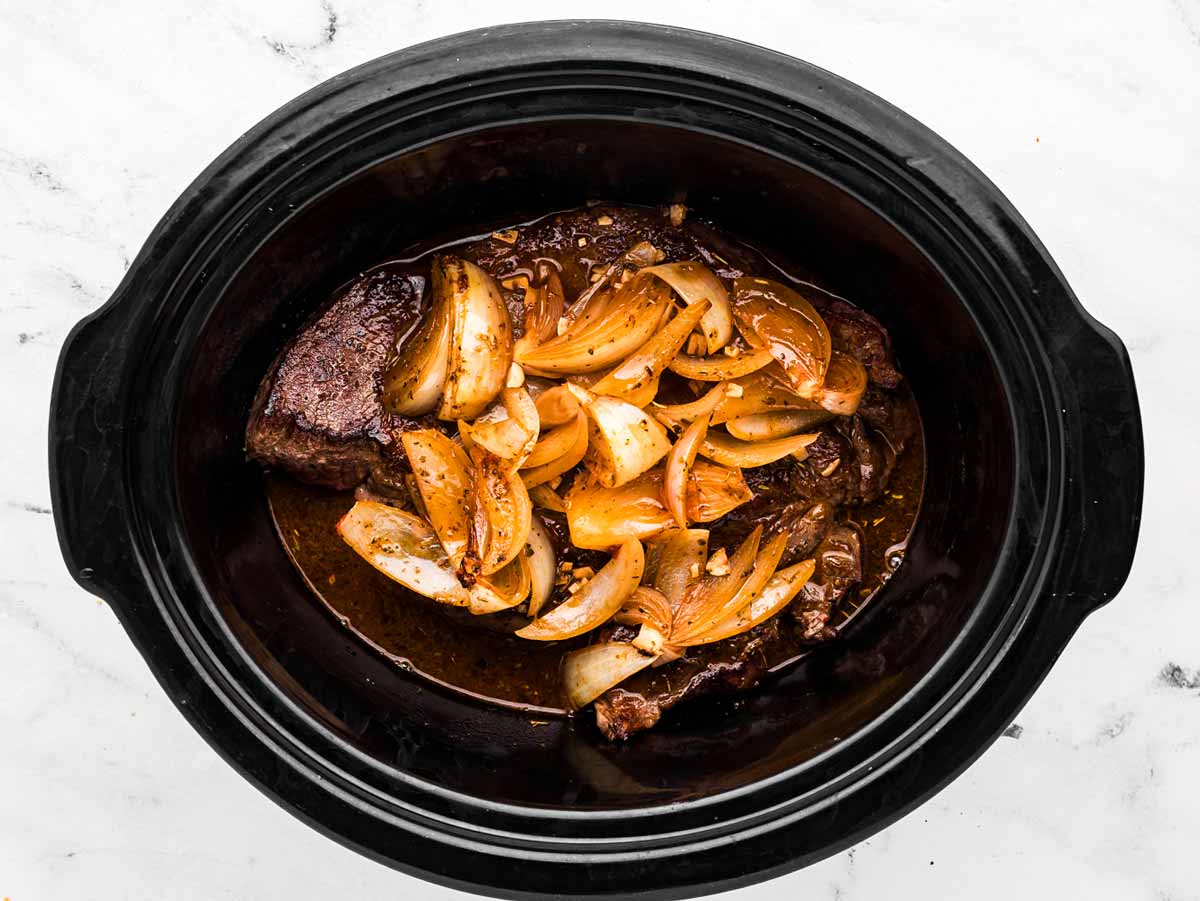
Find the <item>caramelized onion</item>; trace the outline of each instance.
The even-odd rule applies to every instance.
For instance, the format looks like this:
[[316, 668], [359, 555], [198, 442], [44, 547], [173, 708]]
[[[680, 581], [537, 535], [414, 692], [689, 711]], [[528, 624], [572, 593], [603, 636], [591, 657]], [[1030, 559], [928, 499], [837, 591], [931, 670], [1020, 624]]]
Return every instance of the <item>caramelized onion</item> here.
[[578, 710], [594, 700], [606, 691], [653, 663], [656, 658], [652, 655], [644, 654], [627, 642], [607, 642], [592, 645], [572, 651], [564, 657], [562, 674], [567, 701], [571, 709]]
[[497, 572], [489, 576], [478, 577], [468, 591], [470, 596], [469, 611], [475, 615], [484, 615], [499, 612], [519, 605], [530, 595], [532, 580], [531, 566], [529, 560], [523, 554], [516, 557]]
[[728, 420], [724, 425], [731, 436], [744, 441], [760, 441], [788, 437], [804, 431], [810, 431], [830, 419], [833, 415], [824, 410], [779, 410], [748, 415]]
[[756, 598], [741, 610], [709, 629], [701, 636], [692, 639], [689, 643], [694, 645], [715, 642], [746, 632], [777, 614], [791, 602], [812, 576], [815, 566], [814, 560], [807, 560], [776, 572]]
[[464, 450], [436, 429], [422, 429], [401, 434], [401, 442], [407, 456], [424, 513], [454, 566], [460, 565], [467, 547], [470, 524], [468, 513], [472, 483], [471, 465]]
[[591, 630], [611, 618], [639, 585], [644, 565], [644, 551], [639, 540], [628, 540], [622, 544], [610, 561], [601, 568], [580, 590], [556, 607], [515, 633], [522, 638], [546, 641], [570, 638]]
[[527, 488], [532, 488], [554, 480], [582, 461], [588, 449], [589, 439], [585, 413], [580, 409], [576, 414], [577, 425], [574, 430], [575, 441], [564, 454], [544, 464], [521, 471], [520, 475]]
[[767, 279], [743, 276], [734, 280], [733, 301], [734, 314], [745, 338], [753, 347], [767, 349], [780, 364], [789, 384], [796, 390], [802, 392], [821, 385], [831, 357], [831, 337], [825, 322], [809, 302], [794, 289]]
[[487, 452], [476, 451], [472, 456], [475, 467], [475, 477], [472, 493], [473, 522], [469, 537], [465, 572], [473, 573], [477, 562], [478, 574], [487, 575], [498, 571], [524, 550], [531, 526], [532, 506], [523, 480], [497, 457]]
[[753, 498], [753, 494], [747, 485], [740, 469], [697, 459], [690, 468], [685, 497], [686, 518], [693, 522], [710, 522], [720, 519], [737, 507]]
[[649, 625], [664, 635], [669, 634], [673, 615], [670, 603], [660, 591], [643, 585], [638, 587], [623, 604], [613, 618], [615, 622], [627, 625]]
[[[549, 599], [553, 591], [557, 574], [557, 561], [553, 542], [547, 530], [538, 516], [532, 516], [528, 542], [528, 561], [531, 578], [528, 611], [529, 617], [536, 617], [540, 610]], [[525, 558], [519, 555], [518, 560]]]
[[678, 607], [688, 586], [698, 581], [703, 571], [708, 555], [709, 530], [704, 529], [685, 529], [668, 532], [654, 543], [659, 549], [659, 560], [652, 586], [664, 595], [674, 611]]
[[720, 424], [732, 419], [777, 410], [822, 410], [818, 402], [802, 397], [790, 389], [778, 364], [772, 364], [749, 375], [737, 378], [725, 384], [725, 391], [714, 408], [713, 425]]
[[670, 444], [663, 426], [643, 410], [625, 401], [609, 396], [593, 394], [585, 389], [570, 385], [588, 415], [588, 458], [591, 462], [593, 474], [601, 484], [607, 487], [619, 487], [650, 469], [669, 452]]
[[788, 543], [789, 535], [785, 532], [779, 532], [771, 537], [760, 549], [754, 561], [752, 570], [738, 589], [725, 603], [706, 612], [702, 619], [694, 619], [691, 626], [676, 630], [672, 635], [672, 643], [682, 647], [694, 643], [707, 643], [703, 641], [695, 642], [695, 637], [702, 636], [732, 615], [756, 600], [774, 574]]
[[566, 496], [567, 518], [571, 541], [577, 548], [604, 550], [630, 539], [646, 539], [654, 536], [673, 525], [673, 519], [661, 502], [661, 472], [655, 471], [618, 487], [605, 487], [589, 479], [578, 479]]
[[460, 420], [459, 429], [465, 440], [504, 460], [514, 469], [521, 467], [535, 448], [539, 435], [539, 419], [534, 401], [523, 387], [504, 389], [501, 393], [501, 401], [471, 425]]
[[524, 469], [533, 469], [555, 460], [568, 453], [580, 440], [580, 432], [584, 432], [583, 437], [586, 442], [587, 417], [579, 410], [571, 421], [550, 431], [539, 440], [523, 464]]
[[751, 468], [771, 463], [791, 454], [801, 460], [808, 455], [804, 449], [819, 437], [819, 433], [808, 433], [765, 441], [747, 442], [716, 432], [711, 432], [703, 442], [700, 452], [705, 457], [728, 466]]
[[449, 346], [452, 330], [450, 301], [444, 292], [431, 292], [432, 305], [420, 327], [403, 342], [396, 360], [384, 375], [382, 386], [382, 404], [390, 411], [407, 416], [419, 416], [432, 412], [440, 403], [446, 382], [449, 360]]
[[670, 405], [656, 404], [652, 405], [651, 412], [664, 425], [673, 429], [682, 429], [684, 425], [700, 417], [711, 414], [721, 402], [727, 387], [726, 383], [718, 383], [698, 399], [687, 403]]
[[593, 318], [585, 317], [571, 324], [564, 333], [521, 355], [517, 362], [543, 372], [566, 374], [596, 371], [615, 365], [647, 341], [655, 331], [664, 306], [670, 302], [668, 289], [659, 280], [639, 275], [618, 290], [604, 311]]
[[705, 575], [687, 588], [674, 614], [672, 635], [689, 635], [694, 628], [701, 628], [710, 622], [714, 614], [724, 609], [726, 604], [737, 592], [750, 574], [758, 552], [763, 529], [761, 525], [755, 528], [728, 560], [728, 573], [721, 575]]
[[505, 385], [512, 357], [513, 333], [509, 314], [497, 285], [485, 271], [470, 262], [456, 258], [440, 256], [434, 259], [432, 266], [433, 293], [443, 292], [449, 296], [452, 324], [447, 375], [438, 417], [445, 420], [470, 419], [481, 413]]
[[687, 427], [668, 453], [665, 467], [663, 489], [663, 499], [665, 505], [681, 529], [686, 528], [688, 524], [687, 519], [686, 500], [688, 476], [708, 429], [710, 414], [705, 414], [696, 419]]
[[673, 359], [702, 316], [710, 308], [707, 300], [701, 300], [677, 315], [635, 352], [595, 384], [592, 389], [595, 393], [617, 397], [640, 407], [651, 401], [657, 392], [659, 380], [668, 363]]
[[729, 342], [733, 334], [733, 322], [729, 297], [720, 279], [702, 264], [694, 261], [686, 261], [653, 266], [643, 270], [664, 280], [690, 307], [707, 301], [709, 305], [701, 321], [709, 355], [715, 353]]
[[547, 485], [541, 484], [528, 489], [531, 500], [535, 506], [555, 512], [566, 513], [566, 507], [561, 497]]
[[556, 385], [537, 394], [535, 404], [539, 417], [540, 425], [543, 430], [562, 425], [572, 421], [580, 409], [579, 402], [566, 385]]
[[834, 352], [822, 386], [815, 391], [812, 398], [824, 409], [837, 415], [850, 416], [856, 411], [867, 386], [868, 376], [863, 364], [851, 355]]
[[774, 359], [768, 349], [747, 351], [736, 356], [719, 355], [707, 357], [703, 357], [680, 354], [667, 366], [670, 370], [684, 378], [700, 381], [723, 381], [750, 374], [772, 363]]
[[337, 524], [338, 533], [348, 545], [374, 568], [413, 591], [442, 603], [457, 606], [467, 606], [470, 602], [469, 595], [460, 583], [441, 543], [432, 528], [420, 518], [391, 506], [371, 501], [358, 501]]

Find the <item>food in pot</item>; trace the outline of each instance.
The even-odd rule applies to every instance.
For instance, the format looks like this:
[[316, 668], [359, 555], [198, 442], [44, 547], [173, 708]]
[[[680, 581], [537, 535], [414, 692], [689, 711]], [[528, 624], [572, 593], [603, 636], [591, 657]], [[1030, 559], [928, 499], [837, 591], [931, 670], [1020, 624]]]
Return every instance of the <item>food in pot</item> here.
[[881, 324], [851, 303], [784, 275], [759, 254], [680, 212], [594, 205], [377, 267], [345, 286], [287, 347], [261, 386], [246, 434], [249, 454], [278, 473], [269, 482], [273, 512], [294, 560], [328, 604], [369, 641], [436, 679], [492, 698], [543, 709], [593, 710], [605, 736], [620, 740], [653, 725], [673, 706], [692, 697], [743, 691], [814, 644], [827, 642], [891, 573], [915, 516], [923, 474], [919, 420]]

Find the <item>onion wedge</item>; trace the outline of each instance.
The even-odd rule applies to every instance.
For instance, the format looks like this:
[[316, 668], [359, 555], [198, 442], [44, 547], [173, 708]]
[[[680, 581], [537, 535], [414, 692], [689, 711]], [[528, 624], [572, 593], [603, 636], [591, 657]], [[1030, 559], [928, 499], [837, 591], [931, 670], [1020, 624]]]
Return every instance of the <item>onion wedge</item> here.
[[591, 630], [611, 618], [639, 585], [644, 565], [644, 552], [640, 541], [632, 539], [623, 543], [610, 561], [606, 564], [577, 592], [552, 610], [515, 633], [522, 638], [545, 641], [567, 639]]
[[728, 560], [729, 571], [724, 575], [705, 575], [687, 588], [674, 614], [672, 635], [686, 635], [710, 623], [716, 613], [725, 609], [726, 605], [746, 581], [755, 564], [763, 531], [761, 526], [757, 526]]
[[730, 419], [777, 410], [822, 410], [818, 402], [802, 397], [790, 389], [778, 364], [772, 364], [749, 375], [737, 378], [725, 384], [726, 390], [714, 409], [712, 424], [722, 424]]
[[407, 338], [399, 349], [399, 355], [384, 375], [382, 383], [382, 403], [388, 411], [407, 416], [419, 416], [432, 412], [440, 403], [445, 386], [449, 364], [449, 347], [452, 330], [451, 308], [447, 298], [443, 292], [431, 292], [432, 304], [421, 326]]
[[606, 642], [578, 649], [564, 656], [562, 676], [568, 704], [573, 711], [584, 707], [605, 692], [653, 663], [656, 659], [653, 655], [643, 654], [629, 642]]
[[851, 355], [834, 352], [822, 386], [814, 392], [812, 397], [822, 408], [836, 415], [849, 416], [856, 411], [867, 386], [868, 377], [865, 367]]
[[791, 454], [802, 460], [807, 457], [806, 447], [819, 437], [819, 433], [808, 433], [770, 440], [754, 442], [741, 441], [728, 435], [712, 432], [705, 439], [700, 450], [701, 455], [726, 466], [751, 468], [771, 463]]
[[653, 587], [666, 597], [673, 610], [677, 609], [688, 586], [698, 581], [703, 573], [708, 554], [709, 531], [705, 529], [686, 529], [668, 532], [654, 543], [660, 548], [658, 565], [653, 581]]
[[448, 296], [453, 326], [450, 339], [448, 367], [442, 401], [437, 413], [438, 418], [446, 420], [471, 419], [479, 415], [505, 386], [513, 352], [513, 329], [507, 308], [497, 285], [485, 271], [470, 262], [452, 257], [438, 256], [432, 263], [433, 293]]
[[626, 600], [613, 618], [615, 622], [627, 625], [650, 625], [665, 636], [670, 632], [673, 614], [669, 601], [660, 591], [646, 586], [639, 586]]
[[694, 261], [685, 261], [652, 266], [642, 271], [662, 279], [691, 307], [707, 301], [709, 305], [701, 321], [701, 328], [705, 337], [708, 354], [716, 353], [730, 341], [733, 335], [733, 322], [729, 296], [719, 278], [702, 264]]
[[577, 425], [574, 432], [575, 441], [564, 454], [544, 464], [523, 470], [520, 475], [526, 487], [530, 489], [553, 480], [581, 462], [586, 454], [589, 443], [588, 430], [586, 426], [586, 414], [581, 410], [576, 413]]
[[751, 500], [754, 496], [745, 481], [740, 468], [721, 465], [699, 459], [690, 467], [685, 497], [685, 517], [692, 522], [711, 522], [721, 518], [737, 507]]
[[[527, 558], [531, 579], [531, 589], [529, 595], [528, 613], [531, 618], [536, 616], [552, 594], [557, 574], [557, 564], [554, 543], [538, 515], [532, 518], [528, 542], [529, 549]], [[518, 556], [517, 560], [527, 559], [523, 556]]]
[[565, 514], [566, 507], [561, 497], [547, 485], [541, 484], [528, 489], [530, 498], [534, 506], [556, 512]]
[[665, 405], [655, 404], [651, 406], [650, 411], [663, 425], [673, 429], [682, 429], [684, 425], [700, 417], [712, 414], [724, 397], [727, 387], [727, 383], [718, 383], [698, 399], [684, 404]]
[[584, 432], [583, 437], [586, 442], [587, 420], [586, 415], [579, 410], [570, 421], [546, 433], [538, 442], [522, 465], [524, 469], [531, 469], [544, 465], [565, 455], [580, 441], [580, 432]]
[[596, 383], [591, 389], [594, 393], [616, 397], [640, 407], [651, 401], [656, 393], [661, 375], [709, 307], [708, 301], [702, 299], [678, 314], [634, 353]]
[[794, 390], [802, 393], [818, 387], [822, 384], [832, 354], [831, 337], [827, 325], [810, 303], [794, 289], [774, 281], [755, 277], [741, 277], [734, 280], [733, 309], [739, 326], [748, 343], [755, 348], [767, 349], [779, 363], [788, 382]]
[[498, 571], [524, 550], [531, 526], [532, 505], [522, 479], [496, 456], [477, 449], [472, 455], [475, 466], [475, 478], [471, 495], [473, 519], [463, 571], [469, 575], [489, 575]]
[[465, 442], [469, 442], [504, 460], [514, 469], [521, 467], [534, 450], [539, 438], [539, 419], [534, 401], [523, 387], [502, 389], [501, 403], [495, 406], [472, 424], [459, 420], [459, 428]]
[[517, 606], [530, 596], [531, 586], [531, 563], [524, 555], [519, 555], [492, 576], [479, 577], [468, 590], [470, 596], [469, 611], [474, 615], [484, 615], [499, 612]]
[[687, 482], [690, 470], [708, 430], [710, 414], [705, 414], [696, 419], [687, 427], [668, 453], [665, 467], [663, 487], [663, 499], [665, 505], [674, 518], [681, 530], [688, 526], [686, 504]]
[[761, 441], [788, 437], [805, 431], [809, 431], [829, 420], [833, 414], [823, 410], [780, 410], [753, 414], [728, 420], [724, 425], [731, 436], [744, 441]]
[[468, 509], [472, 487], [471, 465], [464, 450], [439, 431], [424, 429], [402, 433], [401, 442], [409, 461], [422, 508], [454, 567], [460, 566], [467, 548], [470, 525]]
[[770, 351], [763, 349], [748, 351], [732, 357], [721, 354], [709, 357], [703, 357], [680, 354], [667, 366], [670, 370], [684, 378], [700, 381], [723, 381], [750, 374], [768, 365], [774, 361]]
[[579, 402], [566, 385], [556, 385], [538, 394], [535, 399], [535, 405], [539, 416], [540, 426], [543, 430], [569, 423], [574, 419], [580, 408]]
[[603, 312], [593, 319], [585, 316], [570, 325], [564, 333], [521, 355], [517, 362], [541, 372], [569, 374], [597, 371], [615, 365], [647, 341], [654, 333], [665, 306], [670, 303], [670, 292], [663, 283], [653, 278], [639, 274], [617, 291]]
[[605, 550], [630, 539], [648, 539], [673, 526], [673, 519], [661, 501], [661, 472], [655, 471], [618, 487], [605, 487], [589, 479], [578, 479], [565, 498], [567, 519], [572, 544], [583, 549]]
[[750, 574], [734, 594], [721, 606], [712, 610], [701, 620], [695, 620], [690, 627], [676, 630], [672, 635], [672, 644], [686, 646], [696, 637], [704, 634], [756, 600], [774, 574], [788, 543], [789, 535], [785, 532], [778, 532], [761, 546]]
[[338, 533], [348, 545], [374, 568], [413, 591], [439, 602], [455, 606], [469, 606], [470, 597], [457, 578], [453, 567], [435, 532], [424, 520], [391, 506], [371, 501], [358, 501], [337, 524]]
[[691, 645], [707, 644], [743, 633], [764, 622], [784, 609], [796, 596], [812, 576], [815, 566], [814, 560], [807, 560], [776, 572], [759, 595], [741, 610], [690, 641]]
[[625, 401], [612, 397], [594, 394], [578, 386], [570, 385], [586, 412], [589, 420], [588, 435], [588, 456], [597, 480], [606, 487], [619, 487], [647, 471], [667, 454], [671, 446], [664, 427], [645, 411]]

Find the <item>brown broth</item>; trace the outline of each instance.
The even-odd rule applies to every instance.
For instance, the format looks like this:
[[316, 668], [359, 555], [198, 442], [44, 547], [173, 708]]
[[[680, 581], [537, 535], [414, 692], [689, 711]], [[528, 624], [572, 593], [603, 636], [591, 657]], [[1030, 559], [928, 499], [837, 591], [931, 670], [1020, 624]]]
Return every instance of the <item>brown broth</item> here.
[[[517, 705], [545, 715], [564, 715], [560, 670], [564, 651], [588, 643], [587, 635], [565, 642], [532, 642], [510, 634], [527, 620], [516, 614], [475, 618], [416, 595], [372, 568], [342, 542], [334, 527], [354, 503], [353, 493], [310, 486], [281, 474], [269, 473], [265, 487], [276, 527], [288, 554], [317, 597], [351, 631], [381, 653], [439, 683], [499, 703]], [[611, 227], [582, 227], [572, 220], [558, 225], [552, 216], [517, 227], [539, 229], [535, 250], [517, 250], [500, 240], [476, 239], [454, 249], [500, 278], [531, 273], [539, 258], [551, 257], [559, 264], [568, 298], [585, 289], [592, 265], [614, 258], [635, 240], [646, 239], [667, 250], [668, 259], [687, 258], [688, 249], [671, 230], [663, 230], [661, 214], [651, 210], [595, 207], [595, 218], [610, 209], [615, 213]], [[840, 519], [852, 519], [862, 526], [864, 537], [864, 578], [857, 595], [846, 597], [830, 622], [836, 629], [843, 626], [876, 595], [898, 566], [919, 509], [925, 473], [923, 440], [919, 429], [915, 439], [898, 460], [885, 495], [869, 505], [842, 508]], [[780, 669], [802, 656], [809, 647], [786, 628], [771, 648], [769, 666]], [[706, 241], [714, 235], [723, 241], [719, 253], [734, 248], [774, 275], [797, 272], [796, 267], [780, 267], [721, 234], [706, 230]], [[426, 245], [384, 265], [426, 273], [431, 249]], [[719, 256], [706, 260], [720, 275], [727, 260]]]

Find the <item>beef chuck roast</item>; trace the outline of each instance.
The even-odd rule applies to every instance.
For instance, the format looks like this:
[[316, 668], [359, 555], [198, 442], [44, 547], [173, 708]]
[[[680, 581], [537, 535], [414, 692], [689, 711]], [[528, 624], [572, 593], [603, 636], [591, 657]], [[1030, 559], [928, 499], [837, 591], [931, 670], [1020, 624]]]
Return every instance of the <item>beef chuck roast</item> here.
[[247, 453], [267, 465], [280, 468], [302, 480], [339, 489], [353, 488], [378, 471], [377, 481], [391, 485], [397, 480], [385, 470], [403, 466], [402, 459], [391, 454], [397, 433], [412, 426], [412, 422], [385, 412], [380, 401], [381, 378], [398, 342], [418, 320], [421, 313], [424, 279], [403, 274], [385, 266], [366, 274], [349, 285], [284, 349], [258, 391], [246, 433]]

